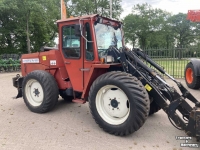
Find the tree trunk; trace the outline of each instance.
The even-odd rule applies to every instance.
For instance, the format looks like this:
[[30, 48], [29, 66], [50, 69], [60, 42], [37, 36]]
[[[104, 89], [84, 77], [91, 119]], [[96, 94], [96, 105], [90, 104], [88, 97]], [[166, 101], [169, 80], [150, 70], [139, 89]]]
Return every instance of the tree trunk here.
[[167, 35], [166, 38], [166, 46], [168, 50], [169, 48], [169, 35]]
[[31, 53], [30, 44], [29, 30], [29, 21], [30, 13], [30, 9], [27, 14], [27, 26], [26, 24], [27, 28], [27, 47], [28, 53]]
[[96, 15], [98, 13], [97, 10], [97, 0], [95, 0], [95, 9], [96, 13], [95, 11]]
[[132, 39], [132, 45], [134, 49], [135, 46], [135, 38]]

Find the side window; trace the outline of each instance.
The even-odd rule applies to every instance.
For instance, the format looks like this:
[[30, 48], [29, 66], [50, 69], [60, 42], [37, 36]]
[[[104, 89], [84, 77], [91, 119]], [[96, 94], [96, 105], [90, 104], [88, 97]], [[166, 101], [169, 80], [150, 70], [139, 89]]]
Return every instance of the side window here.
[[[86, 59], [87, 60], [91, 60], [89, 61], [94, 60], [94, 55], [93, 46], [93, 42], [87, 42], [85, 39], [86, 44], [84, 45], [86, 45], [85, 50], [86, 48], [86, 55], [85, 53]], [[92, 41], [92, 39], [90, 27], [89, 23], [86, 23], [85, 25], [86, 31], [85, 36], [88, 41]]]
[[76, 36], [75, 35], [75, 30], [74, 26], [64, 26], [62, 29], [62, 39], [63, 37], [62, 42], [63, 40], [62, 49], [63, 53], [66, 58], [80, 58], [80, 37]]

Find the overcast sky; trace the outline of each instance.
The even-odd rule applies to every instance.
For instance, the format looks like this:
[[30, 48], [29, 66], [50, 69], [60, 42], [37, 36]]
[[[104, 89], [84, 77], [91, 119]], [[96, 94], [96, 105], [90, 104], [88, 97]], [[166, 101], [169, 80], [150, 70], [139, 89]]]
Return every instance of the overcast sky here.
[[189, 9], [190, 10], [200, 10], [200, 0], [122, 0], [122, 7], [124, 10], [124, 11], [121, 16], [121, 18], [123, 18], [130, 13], [131, 13], [132, 7], [136, 4], [141, 4], [146, 3], [150, 4], [153, 8], [159, 8], [165, 10], [174, 14], [176, 14], [180, 12], [185, 13], [187, 13]]

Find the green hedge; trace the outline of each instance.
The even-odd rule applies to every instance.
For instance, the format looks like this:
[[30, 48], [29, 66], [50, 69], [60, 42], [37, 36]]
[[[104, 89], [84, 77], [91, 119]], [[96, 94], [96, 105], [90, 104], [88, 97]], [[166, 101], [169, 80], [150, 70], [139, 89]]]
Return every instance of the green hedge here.
[[0, 56], [0, 72], [6, 72], [19, 71], [20, 69], [20, 58], [21, 56], [17, 54], [3, 54], [1, 55]]

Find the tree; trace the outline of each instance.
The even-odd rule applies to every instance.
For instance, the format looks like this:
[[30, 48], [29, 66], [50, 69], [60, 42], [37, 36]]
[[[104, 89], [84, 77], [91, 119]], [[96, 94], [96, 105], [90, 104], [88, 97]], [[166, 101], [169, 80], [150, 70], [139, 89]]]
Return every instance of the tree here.
[[[21, 52], [23, 53], [39, 51], [40, 47], [45, 45], [50, 46], [54, 44], [54, 40], [57, 35], [57, 28], [56, 23], [55, 25], [56, 20], [60, 19], [60, 0], [0, 0], [0, 21], [1, 25], [0, 32], [0, 45], [1, 49], [0, 53], [16, 53]], [[101, 14], [105, 16], [109, 16], [109, 0], [64, 0], [67, 4], [67, 8], [68, 16], [72, 15], [77, 16], [88, 14], [97, 13]], [[113, 18], [118, 18], [121, 13], [122, 9], [120, 4], [121, 0], [113, 0]]]
[[[71, 15], [75, 16], [79, 16], [93, 14], [100, 14], [106, 17], [109, 17], [110, 13], [110, 1], [108, 0], [71, 0], [70, 4], [69, 2], [68, 5], [68, 9]], [[121, 0], [112, 0], [112, 6], [113, 10], [112, 17], [116, 19], [120, 19], [119, 18], [122, 11], [122, 8], [120, 4]]]
[[190, 45], [190, 43], [194, 42], [195, 40], [194, 36], [195, 32], [194, 33], [196, 26], [195, 28], [195, 23], [193, 23], [188, 20], [186, 20], [186, 14], [180, 13], [178, 14], [173, 16], [169, 19], [171, 23], [171, 27], [173, 32], [175, 33], [175, 37], [177, 42], [177, 47], [184, 47]]
[[135, 47], [137, 36], [136, 32], [135, 31], [136, 27], [137, 29], [137, 24], [135, 22], [137, 21], [136, 16], [132, 15], [134, 14], [128, 14], [130, 15], [126, 16], [124, 20], [123, 19], [124, 26], [125, 42], [128, 43], [132, 44], [133, 47]]
[[123, 23], [124, 21], [124, 28], [126, 40], [126, 42], [129, 41], [133, 44], [137, 41], [141, 48], [160, 46], [164, 46], [166, 42], [161, 39], [164, 39], [164, 33], [162, 29], [164, 28], [166, 20], [170, 15], [171, 14], [160, 9], [153, 9], [148, 3], [140, 5], [138, 4], [133, 7], [133, 9], [132, 14], [130, 14], [124, 18]]
[[200, 49], [200, 23], [199, 22], [195, 22], [194, 24], [196, 28], [194, 29], [194, 33], [195, 43], [194, 41], [195, 45], [197, 45]]
[[3, 50], [0, 52], [8, 53], [17, 52], [21, 52], [26, 53], [32, 51], [38, 51], [42, 45], [51, 45], [54, 40], [56, 36], [57, 30], [55, 23], [56, 20], [60, 18], [60, 12], [59, 8], [60, 8], [59, 0], [4, 0], [0, 0], [0, 21], [2, 22], [2, 26], [0, 29], [0, 46]]

